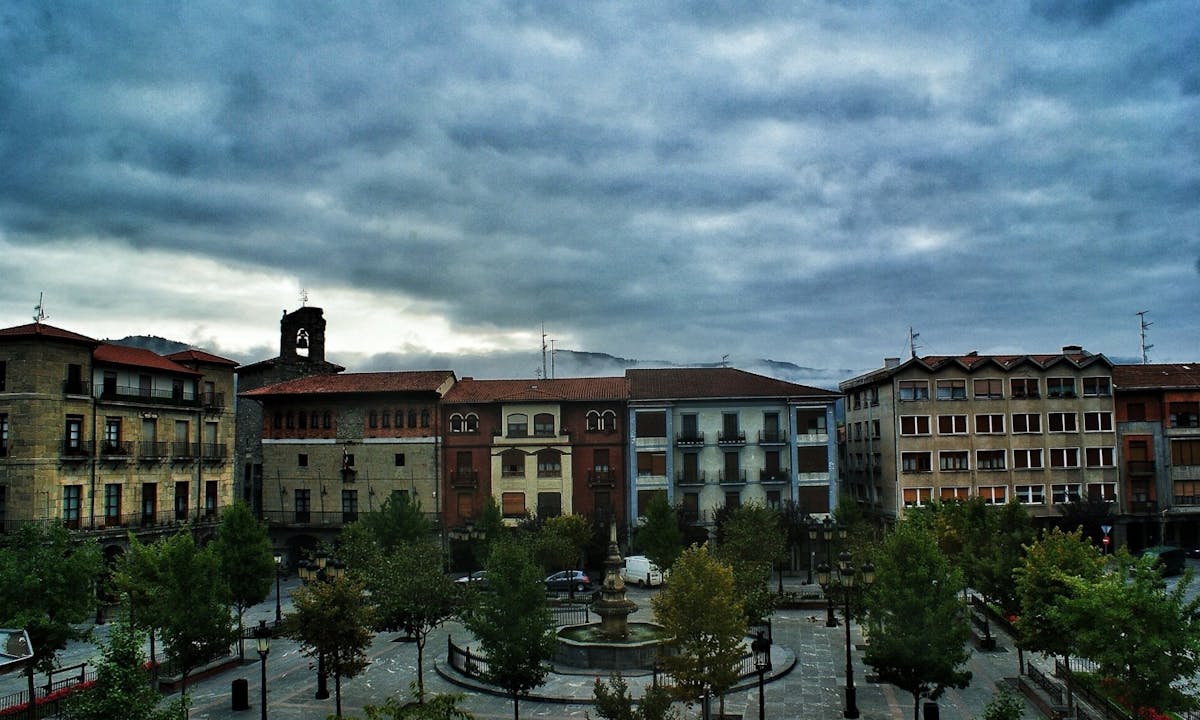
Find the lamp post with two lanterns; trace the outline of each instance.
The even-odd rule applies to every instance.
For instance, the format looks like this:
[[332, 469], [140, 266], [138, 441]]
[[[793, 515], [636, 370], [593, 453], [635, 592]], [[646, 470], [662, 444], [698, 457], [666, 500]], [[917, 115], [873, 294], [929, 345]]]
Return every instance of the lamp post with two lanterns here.
[[[298, 573], [302, 582], [306, 584], [322, 581], [335, 581], [345, 576], [346, 568], [345, 564], [339, 560], [329, 558], [324, 552], [316, 554], [314, 561], [301, 560], [298, 564]], [[324, 652], [318, 652], [318, 684], [315, 699], [327, 699], [329, 695], [327, 684], [327, 677], [324, 665]]]
[[823, 563], [818, 566], [818, 581], [822, 588], [831, 599], [833, 594], [840, 593], [844, 602], [846, 669], [845, 704], [843, 718], [859, 718], [859, 712], [856, 701], [856, 690], [854, 683], [851, 649], [851, 601], [853, 597], [864, 592], [875, 582], [875, 567], [869, 560], [856, 569], [852, 564], [852, 557], [850, 551], [844, 551], [839, 554], [836, 570], [832, 569], [829, 564]]
[[[847, 534], [846, 528], [835, 523], [827, 516], [821, 523], [814, 522], [809, 525], [809, 540], [815, 543], [818, 533], [822, 536], [825, 544], [826, 556], [825, 566], [830, 568], [833, 564], [833, 557], [832, 553], [833, 539], [836, 533], [839, 540], [845, 541]], [[834, 612], [834, 599], [827, 593], [827, 612], [826, 627], [837, 627], [837, 622]], [[810, 554], [810, 574], [812, 563]]]

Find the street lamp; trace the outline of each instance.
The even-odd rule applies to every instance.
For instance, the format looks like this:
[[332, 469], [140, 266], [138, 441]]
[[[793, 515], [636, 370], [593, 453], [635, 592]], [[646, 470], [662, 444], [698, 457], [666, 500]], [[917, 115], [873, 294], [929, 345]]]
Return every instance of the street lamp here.
[[764, 691], [764, 680], [765, 672], [771, 669], [770, 649], [772, 644], [770, 639], [764, 636], [763, 631], [758, 631], [756, 638], [752, 641], [751, 646], [754, 656], [755, 667], [758, 673], [758, 706], [759, 720], [764, 720], [765, 716]]
[[[825, 542], [827, 560], [824, 564], [827, 568], [833, 566], [832, 547], [835, 533], [839, 539], [844, 541], [848, 535], [845, 526], [840, 526], [833, 522], [831, 518], [827, 517], [820, 523], [811, 523], [809, 530], [811, 539], [815, 541], [817, 531], [819, 530]], [[834, 599], [827, 594], [827, 612], [826, 627], [837, 627], [837, 622], [834, 612]], [[811, 559], [810, 561], [810, 574], [811, 572]]]
[[[307, 584], [318, 581], [332, 581], [340, 579], [345, 576], [345, 564], [337, 559], [330, 561], [328, 555], [320, 551], [315, 557], [314, 561], [301, 560], [297, 565], [298, 573], [303, 583]], [[323, 652], [318, 652], [318, 685], [314, 699], [328, 699], [329, 695]], [[338, 714], [340, 717], [340, 675], [335, 680], [338, 692]]]
[[261, 720], [267, 720], [267, 682], [266, 661], [270, 650], [271, 630], [266, 624], [266, 620], [260, 620], [259, 624], [254, 633], [258, 653], [261, 659]]
[[827, 595], [831, 597], [836, 592], [841, 594], [844, 602], [846, 666], [845, 707], [843, 718], [859, 718], [859, 712], [856, 701], [856, 690], [854, 683], [851, 648], [851, 600], [854, 595], [864, 592], [873, 584], [875, 577], [875, 567], [870, 561], [866, 562], [859, 568], [854, 568], [851, 562], [852, 558], [850, 551], [843, 551], [839, 555], [836, 573], [832, 573], [829, 564], [822, 563], [818, 568], [818, 581]]
[[276, 594], [276, 604], [275, 621], [277, 627], [282, 622], [281, 604], [280, 580], [283, 555], [279, 552], [275, 552], [273, 556], [275, 564]]

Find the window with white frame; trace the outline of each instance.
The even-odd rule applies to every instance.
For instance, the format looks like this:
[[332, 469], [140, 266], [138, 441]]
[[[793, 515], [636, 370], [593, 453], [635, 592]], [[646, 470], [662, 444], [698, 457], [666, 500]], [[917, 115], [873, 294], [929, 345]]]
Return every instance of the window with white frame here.
[[1010, 394], [1013, 399], [1034, 399], [1040, 397], [1039, 378], [1010, 378]]
[[940, 498], [942, 502], [957, 501], [965, 502], [969, 498], [970, 488], [966, 486], [945, 486], [940, 489]]
[[920, 401], [929, 399], [929, 388], [928, 381], [924, 380], [904, 380], [899, 382], [899, 400], [904, 401]]
[[1112, 412], [1108, 411], [1084, 412], [1084, 432], [1112, 432], [1113, 428], [1113, 419]]
[[1110, 447], [1090, 447], [1085, 449], [1085, 466], [1091, 468], [1106, 468], [1115, 466], [1114, 448]]
[[1097, 376], [1095, 377], [1086, 377], [1082, 379], [1082, 389], [1084, 397], [1102, 397], [1111, 395], [1111, 379], [1107, 376]]
[[965, 400], [967, 396], [966, 391], [966, 379], [940, 379], [936, 381], [937, 400]]
[[980, 486], [977, 492], [978, 496], [983, 499], [985, 504], [994, 505], [1004, 505], [1007, 501], [1007, 486], [1002, 485], [998, 486]]
[[1037, 413], [1013, 413], [1011, 420], [1013, 434], [1041, 434], [1041, 415]]
[[912, 415], [900, 416], [900, 434], [903, 436], [909, 436], [930, 435], [930, 416], [924, 415], [916, 416]]
[[1037, 484], [1035, 485], [1016, 485], [1014, 488], [1014, 499], [1021, 504], [1045, 504], [1044, 485]]
[[903, 488], [903, 499], [905, 507], [917, 507], [929, 504], [933, 496], [933, 487], [924, 487], [920, 488]]
[[969, 470], [969, 452], [965, 450], [954, 450], [950, 451], [939, 451], [939, 470], [947, 472], [964, 471]]
[[904, 452], [901, 454], [902, 464], [902, 471], [907, 473], [920, 472], [932, 472], [931, 452]]
[[1048, 415], [1048, 430], [1053, 433], [1060, 432], [1078, 432], [1077, 419], [1077, 414], [1072, 412], [1050, 412]]
[[1001, 399], [1004, 397], [1003, 392], [1003, 380], [996, 378], [981, 378], [973, 380], [973, 395], [975, 399]]
[[1013, 450], [1014, 464], [1013, 462], [1014, 469], [1040, 469], [1044, 467], [1043, 462], [1043, 450], [1039, 448], [1021, 448]]
[[462, 415], [458, 413], [455, 413], [450, 416], [449, 424], [451, 433], [462, 433], [464, 430], [464, 419]]
[[1081, 497], [1081, 486], [1077, 483], [1069, 483], [1065, 484], [1052, 484], [1052, 503], [1059, 504], [1074, 502], [1078, 502]]
[[477, 433], [479, 430], [479, 419], [477, 414], [473, 413], [469, 413], [465, 416], [464, 423], [464, 431], [470, 433]]
[[1075, 378], [1071, 377], [1051, 377], [1047, 379], [1047, 395], [1051, 398], [1070, 398], [1075, 397]]
[[592, 410], [587, 412], [585, 418], [586, 422], [585, 427], [587, 431], [597, 431], [601, 429], [601, 417], [599, 411]]
[[939, 435], [962, 435], [967, 434], [968, 428], [967, 415], [937, 415]]
[[1089, 500], [1112, 501], [1116, 500], [1117, 487], [1115, 483], [1088, 483], [1087, 488], [1088, 496]]
[[1006, 469], [1006, 451], [1002, 449], [985, 449], [976, 451], [976, 466], [979, 471], [997, 471]]
[[1051, 448], [1049, 452], [1050, 454], [1050, 467], [1055, 468], [1077, 468], [1080, 466], [1079, 459], [1079, 448]]
[[1004, 420], [1005, 416], [1002, 414], [976, 414], [975, 418], [976, 434], [1000, 434], [1004, 433]]
[[607, 410], [602, 413], [600, 421], [600, 430], [607, 432], [615, 431], [617, 419], [615, 410]]

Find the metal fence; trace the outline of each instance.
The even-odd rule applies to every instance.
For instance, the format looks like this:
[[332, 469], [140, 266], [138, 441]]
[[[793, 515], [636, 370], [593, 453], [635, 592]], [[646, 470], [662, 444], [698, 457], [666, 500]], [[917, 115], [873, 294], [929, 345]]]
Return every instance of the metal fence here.
[[[34, 693], [36, 708], [36, 718], [58, 717], [61, 709], [59, 704], [75, 689], [95, 681], [96, 677], [94, 670], [88, 668], [86, 662], [76, 665], [57, 669], [48, 674], [45, 684], [35, 686]], [[0, 696], [0, 717], [23, 717], [27, 710], [29, 700], [28, 689]]]

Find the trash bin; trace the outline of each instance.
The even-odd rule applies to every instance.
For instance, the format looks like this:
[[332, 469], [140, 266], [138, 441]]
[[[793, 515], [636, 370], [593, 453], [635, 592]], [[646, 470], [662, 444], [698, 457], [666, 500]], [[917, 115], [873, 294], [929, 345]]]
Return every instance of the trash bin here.
[[231, 696], [232, 694], [232, 711], [249, 710], [248, 691], [248, 680], [243, 678], [232, 680]]
[[923, 720], [939, 720], [940, 716], [940, 712], [938, 704], [935, 702], [925, 702], [923, 708]]

